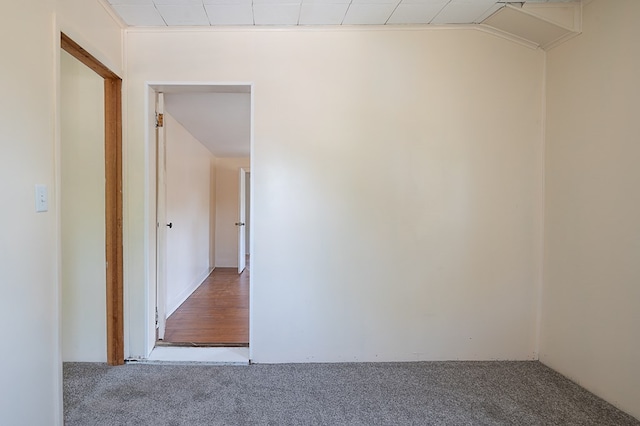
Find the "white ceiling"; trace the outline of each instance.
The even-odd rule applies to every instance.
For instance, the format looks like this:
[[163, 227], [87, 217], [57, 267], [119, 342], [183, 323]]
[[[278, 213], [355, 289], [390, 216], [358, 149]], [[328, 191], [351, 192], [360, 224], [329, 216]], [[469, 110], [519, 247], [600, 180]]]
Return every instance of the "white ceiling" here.
[[[502, 8], [501, 13], [510, 9], [502, 9], [506, 3], [515, 3], [520, 7], [524, 2], [485, 0], [108, 0], [114, 9], [129, 26], [208, 26], [231, 25], [249, 26], [270, 25], [305, 25], [416, 24], [465, 24], [481, 22]], [[250, 86], [169, 86], [153, 87], [156, 91], [165, 93], [165, 107], [168, 112], [217, 157], [244, 157], [250, 155], [250, 139], [251, 101]], [[527, 3], [569, 3], [573, 0], [528, 0]], [[535, 36], [532, 40], [539, 45], [550, 40], [535, 41]], [[550, 36], [553, 42], [558, 35], [554, 33]], [[502, 19], [496, 14], [491, 19], [498, 20]], [[521, 37], [527, 38], [527, 34], [521, 35], [507, 28]], [[507, 24], [520, 22], [511, 20]], [[543, 31], [545, 37], [549, 31]]]
[[351, 25], [440, 24], [465, 24], [478, 23], [482, 21], [507, 3], [564, 3], [576, 0], [528, 0], [524, 1], [502, 0], [106, 0], [128, 26], [234, 26]]
[[217, 157], [250, 157], [250, 141], [251, 95], [245, 89], [243, 93], [225, 93], [225, 90], [214, 92], [204, 92], [205, 88], [177, 88], [174, 85], [173, 90], [167, 90], [164, 95], [165, 111], [171, 115], [197, 139]]

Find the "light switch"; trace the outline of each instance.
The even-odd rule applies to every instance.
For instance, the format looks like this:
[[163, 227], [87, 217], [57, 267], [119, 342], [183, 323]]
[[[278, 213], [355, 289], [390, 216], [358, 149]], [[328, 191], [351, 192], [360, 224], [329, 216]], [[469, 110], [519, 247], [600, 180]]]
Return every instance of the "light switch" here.
[[48, 212], [48, 201], [47, 186], [39, 184], [35, 186], [35, 195], [36, 197], [35, 202], [36, 212]]

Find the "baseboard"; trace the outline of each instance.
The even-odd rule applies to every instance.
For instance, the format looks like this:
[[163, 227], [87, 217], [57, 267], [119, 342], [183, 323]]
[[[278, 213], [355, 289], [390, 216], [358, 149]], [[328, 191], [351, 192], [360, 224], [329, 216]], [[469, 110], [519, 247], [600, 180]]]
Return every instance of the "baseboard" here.
[[249, 365], [249, 347], [235, 348], [231, 347], [209, 348], [168, 347], [167, 347], [155, 347], [147, 359], [132, 360], [128, 360], [128, 364], [193, 364], [236, 365]]
[[187, 287], [172, 301], [168, 301], [167, 306], [167, 311], [166, 316], [167, 318], [180, 307], [197, 288], [202, 284], [215, 268], [207, 268], [207, 270], [197, 278], [193, 282], [192, 284]]

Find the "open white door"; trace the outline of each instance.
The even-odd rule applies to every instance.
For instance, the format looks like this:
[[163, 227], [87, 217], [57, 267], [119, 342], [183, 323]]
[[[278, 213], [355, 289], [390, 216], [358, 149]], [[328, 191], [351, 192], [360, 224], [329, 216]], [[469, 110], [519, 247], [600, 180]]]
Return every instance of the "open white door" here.
[[246, 230], [245, 226], [246, 222], [246, 170], [240, 167], [239, 174], [239, 219], [236, 223], [238, 230], [238, 274], [242, 273], [246, 267]]
[[156, 102], [156, 114], [157, 170], [157, 208], [156, 263], [157, 267], [156, 276], [156, 320], [157, 336], [159, 340], [164, 340], [166, 321], [166, 283], [167, 269], [166, 258], [167, 248], [166, 205], [166, 152], [164, 122], [164, 97], [163, 93], [157, 93]]

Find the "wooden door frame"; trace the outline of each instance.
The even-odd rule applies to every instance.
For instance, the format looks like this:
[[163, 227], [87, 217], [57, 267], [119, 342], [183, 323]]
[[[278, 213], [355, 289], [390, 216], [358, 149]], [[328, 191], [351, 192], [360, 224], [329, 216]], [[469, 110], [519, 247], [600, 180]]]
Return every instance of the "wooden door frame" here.
[[123, 279], [122, 180], [122, 79], [65, 34], [61, 32], [61, 48], [102, 77], [104, 81], [105, 139], [105, 200], [106, 250], [106, 316], [107, 338], [107, 362], [111, 365], [124, 365], [124, 330], [123, 307]]

